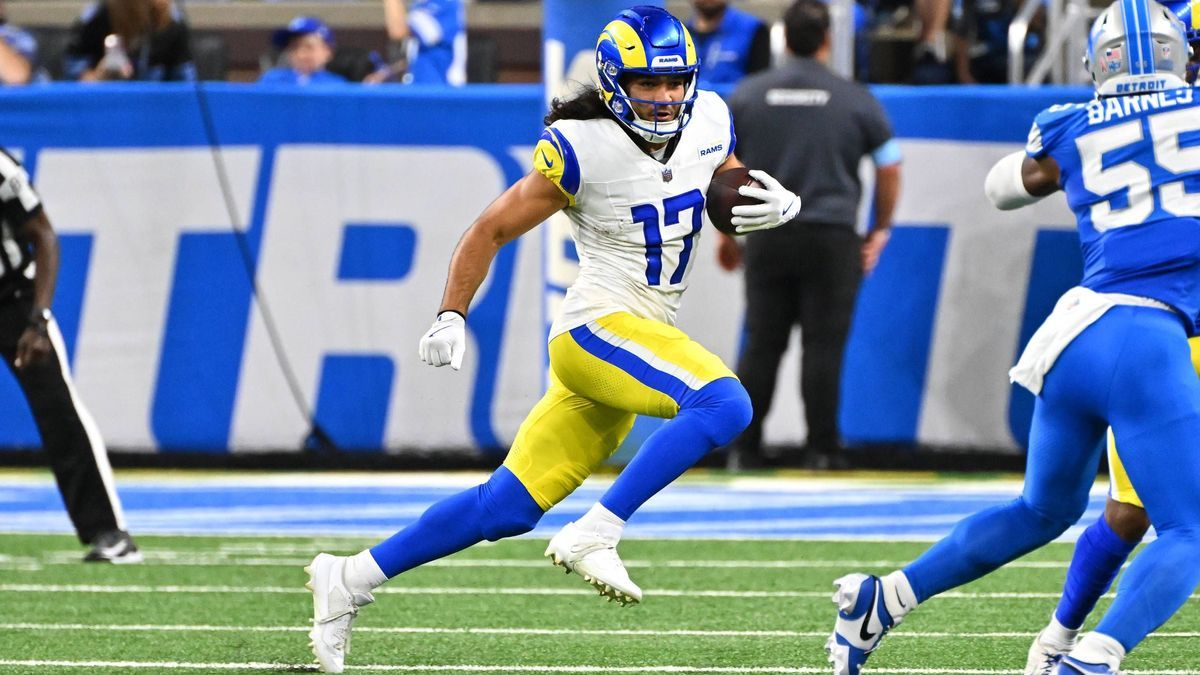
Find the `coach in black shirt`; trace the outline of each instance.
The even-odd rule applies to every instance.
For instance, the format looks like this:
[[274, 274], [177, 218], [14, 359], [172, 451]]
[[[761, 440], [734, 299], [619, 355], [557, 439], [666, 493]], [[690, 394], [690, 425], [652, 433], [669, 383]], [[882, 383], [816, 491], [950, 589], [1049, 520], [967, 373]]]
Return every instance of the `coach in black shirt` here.
[[[838, 424], [841, 367], [856, 297], [863, 275], [872, 271], [887, 241], [900, 181], [899, 150], [881, 106], [866, 88], [836, 76], [827, 66], [830, 47], [828, 8], [818, 0], [798, 0], [785, 12], [784, 21], [790, 59], [778, 67], [743, 80], [731, 97], [739, 157], [747, 166], [767, 171], [803, 199], [804, 207], [795, 220], [778, 229], [747, 235], [744, 251], [733, 237], [719, 235], [719, 263], [730, 272], [744, 263], [746, 283], [746, 342], [736, 372], [751, 396], [754, 420], [730, 451], [731, 468], [747, 468], [762, 464], [762, 423], [770, 409], [779, 365], [794, 325], [799, 324], [802, 333], [801, 388], [808, 430], [808, 462], [817, 469], [845, 467]], [[855, 232], [861, 189], [858, 170], [864, 157], [872, 157], [876, 169], [874, 222], [865, 240]]]
[[25, 395], [72, 522], [81, 541], [92, 546], [85, 561], [122, 563], [141, 562], [141, 554], [126, 531], [105, 447], [91, 417], [79, 401], [70, 378], [62, 337], [50, 308], [56, 282], [59, 261], [57, 237], [23, 167], [8, 153], [0, 149], [0, 354], [12, 370]]

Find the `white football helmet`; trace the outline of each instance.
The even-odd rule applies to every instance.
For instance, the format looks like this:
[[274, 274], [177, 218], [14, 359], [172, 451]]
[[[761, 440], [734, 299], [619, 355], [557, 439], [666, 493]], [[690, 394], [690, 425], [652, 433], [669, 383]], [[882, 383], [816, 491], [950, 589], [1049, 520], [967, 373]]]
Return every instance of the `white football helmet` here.
[[1154, 0], [1117, 0], [1098, 16], [1091, 29], [1084, 63], [1091, 75], [1098, 95], [1107, 96], [1146, 93], [1187, 86], [1185, 78], [1191, 48], [1186, 37], [1187, 28], [1176, 15]]

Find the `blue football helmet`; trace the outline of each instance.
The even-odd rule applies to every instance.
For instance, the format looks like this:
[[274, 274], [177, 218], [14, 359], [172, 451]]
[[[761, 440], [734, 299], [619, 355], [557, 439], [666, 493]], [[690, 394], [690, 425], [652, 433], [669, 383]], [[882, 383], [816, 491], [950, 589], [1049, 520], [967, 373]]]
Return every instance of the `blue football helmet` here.
[[1088, 47], [1084, 62], [1091, 75], [1098, 95], [1105, 96], [1144, 93], [1186, 86], [1185, 76], [1191, 51], [1187, 37], [1187, 28], [1176, 14], [1154, 0], [1117, 0], [1098, 16], [1089, 33]]
[[[596, 45], [596, 64], [601, 94], [608, 108], [621, 123], [649, 142], [662, 143], [681, 132], [689, 122], [696, 97], [696, 87], [699, 62], [693, 41], [686, 27], [675, 17], [661, 8], [650, 6], [638, 6], [620, 12], [603, 30]], [[687, 83], [684, 98], [679, 102], [633, 99], [622, 86], [622, 77], [627, 74], [650, 75], [686, 75]], [[636, 114], [631, 103], [651, 103], [656, 109], [665, 106], [679, 106], [679, 113], [670, 121], [645, 120]]]

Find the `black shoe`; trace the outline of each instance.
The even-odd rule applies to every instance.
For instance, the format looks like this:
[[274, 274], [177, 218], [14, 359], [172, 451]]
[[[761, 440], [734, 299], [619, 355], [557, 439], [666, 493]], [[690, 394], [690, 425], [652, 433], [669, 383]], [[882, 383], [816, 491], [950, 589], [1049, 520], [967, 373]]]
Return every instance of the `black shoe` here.
[[84, 562], [107, 562], [115, 564], [130, 564], [142, 562], [143, 558], [132, 538], [127, 532], [120, 530], [110, 530], [100, 534], [94, 538], [91, 549], [84, 557]]

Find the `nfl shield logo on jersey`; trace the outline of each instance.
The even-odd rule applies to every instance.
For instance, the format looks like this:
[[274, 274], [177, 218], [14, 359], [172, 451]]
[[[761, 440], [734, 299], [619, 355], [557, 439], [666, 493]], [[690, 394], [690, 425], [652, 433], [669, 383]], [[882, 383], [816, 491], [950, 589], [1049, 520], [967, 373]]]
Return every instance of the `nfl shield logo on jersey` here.
[[662, 171], [662, 180], [665, 182], [669, 182], [673, 179], [673, 175], [672, 171], [669, 167], [665, 167]]

